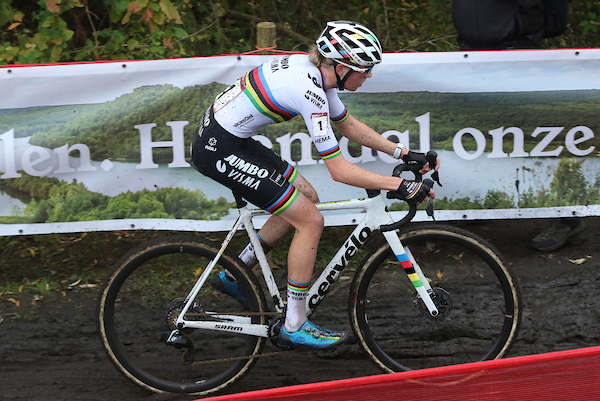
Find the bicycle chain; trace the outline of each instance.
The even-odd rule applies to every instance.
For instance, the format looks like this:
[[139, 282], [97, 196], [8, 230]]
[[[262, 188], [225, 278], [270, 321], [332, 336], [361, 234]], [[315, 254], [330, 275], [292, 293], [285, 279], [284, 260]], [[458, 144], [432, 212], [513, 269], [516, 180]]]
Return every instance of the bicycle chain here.
[[182, 355], [182, 360], [184, 364], [189, 365], [199, 365], [216, 363], [229, 362], [246, 359], [267, 357], [286, 354], [293, 353], [299, 351], [299, 349], [287, 350], [275, 351], [277, 352], [263, 353], [254, 355], [246, 356], [234, 357], [219, 359], [208, 360], [199, 362], [185, 362], [185, 356], [189, 351], [189, 347]]

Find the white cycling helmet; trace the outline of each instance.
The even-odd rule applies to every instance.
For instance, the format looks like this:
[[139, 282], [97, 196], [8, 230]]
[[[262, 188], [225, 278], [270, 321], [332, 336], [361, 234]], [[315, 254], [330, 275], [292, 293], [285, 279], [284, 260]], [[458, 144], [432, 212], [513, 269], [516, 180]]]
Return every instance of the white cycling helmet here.
[[364, 26], [358, 23], [349, 21], [330, 21], [319, 37], [316, 41], [317, 46], [320, 53], [323, 57], [332, 59], [350, 67], [366, 68], [371, 67], [381, 62], [382, 52], [381, 44], [373, 32]]

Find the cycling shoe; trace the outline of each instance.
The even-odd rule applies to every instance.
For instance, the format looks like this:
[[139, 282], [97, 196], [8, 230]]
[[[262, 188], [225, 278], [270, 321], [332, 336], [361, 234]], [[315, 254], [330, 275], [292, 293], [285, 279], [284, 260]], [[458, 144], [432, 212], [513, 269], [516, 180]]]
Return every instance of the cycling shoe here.
[[218, 274], [213, 276], [209, 281], [209, 282], [214, 288], [222, 293], [230, 296], [237, 300], [245, 309], [249, 309], [249, 303], [240, 285], [235, 282], [230, 280], [227, 276], [224, 270], [221, 270]]
[[279, 336], [279, 346], [286, 349], [303, 348], [323, 349], [330, 348], [344, 342], [346, 338], [346, 334], [342, 332], [336, 332], [329, 330], [324, 330], [318, 326], [307, 320], [297, 332], [289, 333], [282, 326]]

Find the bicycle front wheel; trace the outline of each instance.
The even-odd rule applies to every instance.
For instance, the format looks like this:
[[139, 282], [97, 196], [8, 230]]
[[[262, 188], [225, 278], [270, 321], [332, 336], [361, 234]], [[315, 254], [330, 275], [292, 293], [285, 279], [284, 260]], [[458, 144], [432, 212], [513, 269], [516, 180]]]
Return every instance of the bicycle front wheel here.
[[427, 368], [500, 358], [506, 355], [516, 338], [521, 316], [520, 289], [509, 268], [492, 246], [474, 234], [462, 229], [437, 225], [426, 225], [401, 234], [400, 238], [405, 248], [411, 252], [433, 289], [433, 299], [440, 312], [438, 316], [433, 317], [416, 293], [415, 288], [386, 242], [366, 257], [355, 277], [349, 299], [350, 316], [354, 332], [361, 346], [374, 362], [387, 372]]
[[[240, 379], [253, 365], [265, 342], [265, 338], [224, 331], [193, 329], [182, 329], [177, 337], [170, 336], [177, 329], [175, 323], [184, 305], [184, 301], [197, 279], [220, 249], [210, 242], [188, 237], [169, 237], [143, 244], [126, 255], [118, 262], [102, 288], [99, 299], [98, 323], [102, 344], [111, 361], [121, 373], [138, 385], [155, 392], [206, 394], [222, 389]], [[248, 268], [239, 264], [236, 258], [226, 253], [222, 255], [211, 276], [226, 268], [235, 278], [249, 303], [245, 307], [235, 299], [216, 290], [206, 281], [186, 315], [186, 320], [229, 322], [227, 316], [249, 316], [252, 323], [265, 324], [265, 298], [257, 280]]]

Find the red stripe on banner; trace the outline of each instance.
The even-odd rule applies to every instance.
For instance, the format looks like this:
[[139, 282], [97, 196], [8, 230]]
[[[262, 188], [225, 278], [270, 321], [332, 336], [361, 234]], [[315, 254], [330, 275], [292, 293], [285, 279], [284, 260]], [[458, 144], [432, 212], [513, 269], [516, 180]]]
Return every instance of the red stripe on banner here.
[[[16, 64], [0, 65], [0, 69], [6, 68], [8, 69], [12, 68], [35, 67], [60, 66], [63, 65], [77, 65], [100, 64], [122, 64], [136, 62], [161, 61], [183, 59], [181, 58], [177, 58], [173, 59], [144, 59], [122, 60], [110, 60], [90, 61], [68, 62], [45, 63], [31, 64]], [[228, 57], [235, 56], [238, 54], [219, 54], [221, 55], [216, 55], [197, 57], [190, 57], [189, 59], [203, 60], [213, 58]], [[271, 55], [277, 55], [279, 54], [284, 55], [289, 53], [283, 52], [279, 53], [275, 52]], [[245, 54], [245, 56], [257, 56], [262, 57], [261, 55]], [[294, 54], [308, 54], [304, 52], [298, 52]]]

